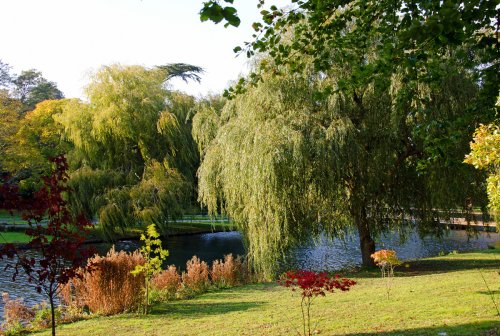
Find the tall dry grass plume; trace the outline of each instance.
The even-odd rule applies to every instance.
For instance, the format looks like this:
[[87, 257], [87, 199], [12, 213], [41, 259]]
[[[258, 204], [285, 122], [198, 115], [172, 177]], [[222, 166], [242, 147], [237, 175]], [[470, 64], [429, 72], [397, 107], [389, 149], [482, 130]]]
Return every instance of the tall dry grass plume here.
[[161, 291], [165, 294], [167, 299], [174, 299], [178, 290], [181, 286], [181, 277], [174, 265], [170, 265], [167, 269], [162, 271], [152, 278], [152, 288]]
[[197, 256], [193, 256], [191, 260], [186, 263], [186, 271], [182, 273], [182, 280], [184, 287], [194, 292], [202, 292], [208, 289], [210, 285], [209, 276], [209, 270], [208, 266], [206, 262], [200, 260]]
[[81, 274], [81, 278], [75, 278], [61, 289], [61, 298], [64, 303], [70, 306], [75, 306], [81, 308], [87, 307], [93, 313], [108, 315], [134, 310], [138, 308], [143, 297], [142, 288], [144, 281], [144, 275], [135, 276], [130, 273], [138, 265], [144, 265], [144, 257], [137, 251], [130, 253], [122, 251], [118, 252], [112, 247], [105, 257], [95, 256], [89, 259], [88, 264], [92, 266], [92, 271]]
[[219, 288], [236, 286], [244, 283], [245, 281], [246, 273], [244, 267], [244, 263], [240, 255], [234, 258], [232, 254], [224, 255], [224, 260], [215, 260], [212, 265], [211, 274], [211, 279], [213, 284]]

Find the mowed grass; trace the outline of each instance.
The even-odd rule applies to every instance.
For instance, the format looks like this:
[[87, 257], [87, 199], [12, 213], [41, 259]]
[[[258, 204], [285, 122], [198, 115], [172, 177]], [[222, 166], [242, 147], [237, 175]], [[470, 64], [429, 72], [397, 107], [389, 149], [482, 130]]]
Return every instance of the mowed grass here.
[[22, 232], [0, 232], [0, 244], [9, 243], [20, 243], [24, 244], [29, 242], [31, 239], [31, 237]]
[[[350, 292], [340, 292], [317, 298], [312, 307], [317, 332], [321, 335], [439, 335], [500, 335], [500, 320], [492, 300], [492, 296], [500, 306], [500, 249], [420, 260], [412, 263], [409, 268], [402, 268], [396, 275], [390, 293], [390, 299], [387, 299], [386, 286], [377, 269], [364, 270], [350, 274], [358, 283]], [[240, 287], [207, 293], [194, 299], [156, 304], [151, 314], [146, 316], [131, 314], [97, 318], [60, 326], [57, 331], [61, 335], [220, 335], [297, 335], [297, 329], [301, 327], [300, 299], [299, 294], [271, 283]], [[37, 335], [49, 335], [48, 330]], [[490, 295], [483, 276], [490, 289]]]

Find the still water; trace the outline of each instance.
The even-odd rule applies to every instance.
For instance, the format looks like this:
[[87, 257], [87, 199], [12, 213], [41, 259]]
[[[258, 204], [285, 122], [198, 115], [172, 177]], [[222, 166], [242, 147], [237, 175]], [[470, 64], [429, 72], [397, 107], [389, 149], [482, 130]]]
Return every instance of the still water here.
[[[398, 256], [402, 259], [407, 260], [438, 255], [443, 252], [448, 253], [452, 251], [465, 251], [485, 248], [499, 239], [499, 234], [480, 232], [476, 238], [469, 238], [464, 231], [451, 231], [444, 238], [428, 237], [422, 239], [414, 232], [410, 233], [407, 240], [401, 243], [397, 234], [390, 234], [380, 239], [377, 243], [377, 249], [388, 248], [396, 250]], [[168, 249], [170, 254], [166, 263], [175, 265], [184, 270], [186, 261], [195, 255], [211, 264], [212, 260], [221, 259], [226, 254], [244, 254], [244, 248], [240, 234], [236, 232], [221, 232], [215, 233], [170, 237], [164, 241], [164, 246]], [[335, 239], [331, 240], [323, 238], [305, 247], [295, 249], [287, 261], [288, 268], [298, 268], [316, 270], [336, 270], [347, 267], [359, 265], [361, 257], [356, 236], [351, 236], [344, 240]], [[0, 260], [0, 292], [8, 292], [11, 298], [23, 298], [25, 303], [32, 305], [41, 302], [43, 299], [21, 275], [13, 283], [11, 270], [3, 271], [8, 261]], [[115, 244], [117, 250], [133, 251], [139, 247], [139, 241], [123, 241]], [[111, 244], [96, 244], [95, 248], [101, 254], [105, 254], [110, 248]], [[0, 302], [0, 317], [3, 316], [3, 303]], [[26, 253], [33, 255], [34, 251], [26, 251]]]

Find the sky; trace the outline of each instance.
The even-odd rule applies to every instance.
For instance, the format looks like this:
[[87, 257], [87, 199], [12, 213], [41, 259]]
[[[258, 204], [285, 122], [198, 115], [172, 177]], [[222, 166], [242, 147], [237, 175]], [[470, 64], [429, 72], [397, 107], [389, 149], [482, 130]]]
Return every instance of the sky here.
[[244, 54], [236, 58], [232, 48], [251, 40], [252, 31], [251, 24], [260, 18], [256, 6], [257, 0], [235, 0], [234, 6], [238, 9], [242, 22], [239, 28], [232, 27], [226, 28], [221, 24], [216, 25], [211, 22], [201, 23], [198, 14], [204, 0], [0, 0], [0, 32], [0, 60], [11, 65], [13, 73], [19, 74], [23, 70], [38, 69], [48, 81], [54, 81], [67, 98], [85, 98], [83, 87], [89, 82], [89, 76], [101, 66], [116, 63], [127, 65], [137, 64], [149, 67], [179, 62], [202, 66], [205, 70], [201, 84], [191, 82], [187, 84], [179, 80], [172, 81], [173, 88], [198, 96], [210, 93], [219, 93], [241, 74], [247, 73], [249, 61]]

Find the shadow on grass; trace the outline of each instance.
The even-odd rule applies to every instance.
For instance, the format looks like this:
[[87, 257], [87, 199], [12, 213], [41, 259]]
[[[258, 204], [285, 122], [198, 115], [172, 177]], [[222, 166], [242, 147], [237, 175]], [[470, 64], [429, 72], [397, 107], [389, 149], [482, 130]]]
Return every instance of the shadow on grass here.
[[[498, 258], [480, 258], [476, 259], [462, 258], [455, 256], [453, 258], [445, 259], [439, 258], [418, 260], [406, 262], [407, 267], [401, 266], [395, 268], [395, 276], [413, 276], [443, 273], [458, 271], [479, 269], [484, 270], [500, 270], [500, 252]], [[346, 276], [354, 276], [358, 278], [367, 278], [380, 277], [380, 269], [376, 267], [364, 267], [356, 271], [347, 273]], [[496, 253], [500, 251], [497, 248]]]
[[172, 302], [162, 303], [154, 307], [150, 314], [151, 316], [168, 314], [169, 317], [174, 318], [199, 317], [214, 315], [218, 315], [238, 311], [244, 311], [260, 307], [266, 303], [264, 302], [225, 302], [215, 303], [193, 302], [182, 300]]
[[465, 270], [478, 269], [478, 268], [486, 270], [499, 269], [500, 267], [500, 260], [490, 259], [463, 259], [457, 258], [455, 259], [449, 259], [445, 260], [435, 259], [421, 260], [410, 263], [410, 267], [401, 270], [401, 274], [409, 273], [409, 275], [419, 275], [417, 273], [440, 273]]
[[403, 336], [430, 335], [434, 336], [438, 335], [447, 336], [453, 336], [457, 335], [464, 336], [468, 335], [473, 336], [500, 336], [500, 326], [499, 328], [500, 319], [493, 320], [454, 326], [441, 326], [422, 328], [410, 329], [406, 330], [386, 331], [382, 329], [372, 332], [362, 333], [346, 334], [346, 336], [370, 336], [374, 335]]
[[476, 293], [480, 294], [489, 295], [498, 295], [500, 294], [500, 290], [494, 290], [490, 291], [477, 291]]

